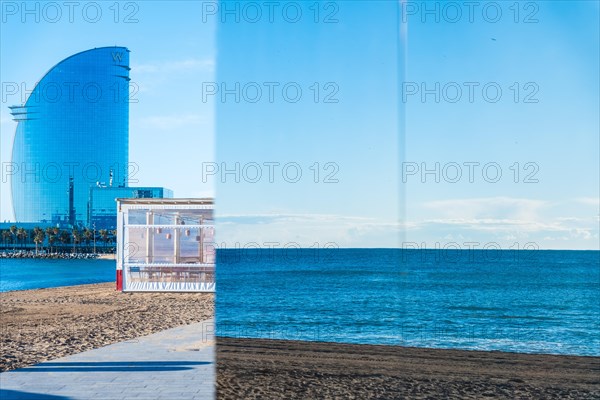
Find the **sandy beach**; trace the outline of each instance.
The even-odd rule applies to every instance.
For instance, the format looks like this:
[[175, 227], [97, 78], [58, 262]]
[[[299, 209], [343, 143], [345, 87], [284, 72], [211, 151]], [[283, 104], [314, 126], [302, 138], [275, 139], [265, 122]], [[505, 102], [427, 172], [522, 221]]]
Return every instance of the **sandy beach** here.
[[246, 339], [217, 338], [218, 400], [253, 399], [473, 399], [600, 399], [600, 357], [587, 357], [521, 354], [511, 353], [408, 348], [389, 346], [357, 345], [311, 342]]
[[1, 317], [1, 340], [0, 371], [10, 370], [72, 354], [135, 338], [178, 326], [201, 321], [214, 316], [214, 297], [212, 293], [124, 293], [115, 291], [115, 283], [106, 283], [45, 289], [7, 292], [0, 293]]
[[[251, 339], [217, 338], [218, 399], [338, 399], [458, 398], [463, 399], [497, 398], [502, 399], [600, 399], [600, 357], [587, 357], [521, 354], [510, 353], [408, 348], [401, 347]], [[161, 331], [172, 327], [201, 321], [214, 315], [213, 294], [169, 293], [121, 293], [115, 291], [112, 283], [1, 293], [1, 348], [0, 369], [5, 371]]]

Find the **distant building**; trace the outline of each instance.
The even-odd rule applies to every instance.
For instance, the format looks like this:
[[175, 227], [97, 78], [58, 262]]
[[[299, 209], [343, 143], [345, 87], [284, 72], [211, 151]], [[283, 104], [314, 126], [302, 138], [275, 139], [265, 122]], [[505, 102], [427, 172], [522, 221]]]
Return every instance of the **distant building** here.
[[172, 198], [173, 194], [171, 190], [160, 187], [109, 187], [96, 186], [89, 189], [88, 213], [87, 224], [88, 227], [95, 227], [96, 230], [103, 229], [107, 229], [112, 230], [117, 228], [117, 198], [145, 199], [162, 198]]
[[[65, 59], [50, 69], [34, 88], [24, 104], [10, 107], [13, 119], [18, 122], [12, 151], [11, 180], [12, 202], [16, 223], [42, 223], [56, 225], [74, 225], [86, 223], [90, 187], [110, 179], [115, 181], [115, 186], [128, 186], [127, 178], [129, 135], [129, 50], [124, 47], [103, 47], [80, 52]], [[113, 208], [116, 208], [114, 197], [125, 197], [120, 195], [113, 195]]]

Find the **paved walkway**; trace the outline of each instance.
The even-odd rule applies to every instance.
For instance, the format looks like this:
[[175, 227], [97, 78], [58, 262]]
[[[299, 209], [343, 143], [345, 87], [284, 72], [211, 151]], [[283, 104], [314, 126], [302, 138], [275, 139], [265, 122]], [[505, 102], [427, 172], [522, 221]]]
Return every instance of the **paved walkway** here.
[[122, 400], [126, 399], [145, 400], [181, 400], [196, 399], [209, 400], [215, 398], [215, 380], [214, 323], [211, 319], [200, 323], [179, 327], [143, 337], [43, 363], [37, 365], [0, 374], [0, 400], [26, 399], [45, 400]]

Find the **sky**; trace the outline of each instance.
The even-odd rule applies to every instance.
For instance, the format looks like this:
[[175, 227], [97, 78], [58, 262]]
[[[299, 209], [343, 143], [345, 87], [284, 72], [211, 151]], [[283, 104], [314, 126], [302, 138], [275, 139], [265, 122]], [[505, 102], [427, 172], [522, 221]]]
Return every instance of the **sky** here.
[[[598, 249], [600, 217], [599, 182], [599, 2], [590, 1], [480, 2], [472, 9], [469, 2], [273, 2], [120, 2], [118, 17], [110, 2], [102, 4], [102, 18], [95, 23], [75, 9], [73, 24], [66, 16], [54, 23], [14, 13], [2, 2], [0, 73], [2, 82], [26, 82], [30, 88], [50, 67], [71, 54], [88, 48], [118, 44], [131, 49], [131, 80], [139, 85], [138, 102], [130, 106], [130, 161], [139, 163], [139, 185], [166, 186], [179, 197], [216, 195], [219, 240], [229, 247], [240, 246], [403, 247]], [[2, 99], [0, 155], [7, 162], [15, 126], [6, 107], [16, 103], [14, 98]], [[8, 185], [1, 182], [1, 220], [11, 219]]]
[[[161, 186], [171, 189], [176, 197], [201, 197], [214, 196], [214, 188], [199, 179], [196, 167], [200, 161], [214, 161], [214, 111], [209, 103], [203, 103], [198, 95], [203, 81], [213, 81], [215, 68], [215, 23], [208, 20], [202, 24], [200, 2], [189, 1], [109, 2], [78, 2], [71, 11], [63, 2], [50, 2], [60, 6], [58, 14], [55, 8], [47, 7], [45, 2], [29, 2], [25, 8], [21, 2], [1, 1], [2, 21], [0, 32], [0, 72], [3, 89], [0, 111], [0, 156], [3, 163], [10, 162], [12, 143], [16, 126], [9, 113], [8, 106], [22, 103], [22, 92], [4, 95], [8, 83], [24, 84], [27, 90], [31, 90], [47, 71], [66, 57], [91, 48], [117, 45], [127, 47], [130, 51], [131, 82], [129, 162], [137, 164], [137, 172], [129, 182], [131, 186]], [[4, 168], [0, 192], [0, 220], [13, 220], [9, 183]], [[25, 13], [25, 9], [30, 10], [32, 14]]]
[[[599, 1], [566, 2], [543, 1], [520, 3], [519, 14], [508, 8], [513, 3], [505, 2], [500, 22], [489, 22], [475, 11], [475, 23], [451, 23], [441, 19], [440, 24], [409, 18], [406, 81], [434, 83], [460, 82], [465, 91], [462, 101], [436, 103], [430, 95], [426, 102], [414, 101], [412, 95], [406, 104], [406, 159], [433, 168], [436, 161], [447, 168], [447, 176], [436, 183], [431, 176], [407, 176], [407, 235], [411, 241], [431, 243], [433, 231], [439, 243], [458, 242], [499, 243], [520, 248], [531, 242], [531, 248], [562, 249], [599, 249], [598, 229], [600, 224], [599, 63]], [[477, 90], [470, 103], [464, 82], [478, 82], [481, 86], [496, 82], [503, 91], [500, 99], [494, 103], [493, 90], [487, 98]], [[462, 166], [463, 178], [453, 184], [452, 161]], [[467, 162], [479, 162], [473, 183], [469, 183]], [[496, 182], [495, 173], [499, 168], [503, 176]], [[489, 163], [494, 163], [483, 175], [483, 166]], [[494, 15], [491, 7], [487, 19], [493, 21]], [[453, 100], [455, 95], [449, 91], [447, 98]]]
[[[303, 9], [305, 18], [297, 22], [240, 19], [239, 23], [220, 23], [218, 33], [217, 79], [232, 88], [234, 82], [299, 82], [305, 93], [311, 82], [336, 82], [339, 88], [337, 104], [280, 101], [254, 101], [253, 92], [239, 100], [232, 96], [217, 97], [217, 159], [232, 169], [236, 160], [252, 172], [252, 163], [295, 162], [302, 166], [307, 179], [291, 183], [277, 177], [275, 182], [234, 179], [235, 175], [218, 174], [217, 197], [221, 224], [220, 235], [231, 242], [286, 245], [323, 246], [329, 243], [342, 247], [383, 247], [555, 249], [599, 249], [598, 39], [598, 2], [522, 2], [516, 8], [512, 2], [480, 2], [478, 8], [470, 9], [466, 2], [361, 2], [337, 2], [334, 23], [315, 22], [313, 9]], [[332, 161], [339, 165], [338, 184], [313, 183], [309, 164]]]
[[[245, 245], [275, 242], [292, 246], [386, 247], [396, 245], [398, 238], [399, 187], [398, 182], [399, 127], [398, 70], [400, 50], [399, 24], [394, 1], [367, 5], [361, 2], [340, 2], [337, 8], [324, 9], [328, 3], [322, 3], [318, 14], [305, 2], [300, 10], [275, 15], [272, 23], [267, 19], [254, 23], [242, 19], [239, 23], [220, 23], [217, 32], [218, 54], [216, 78], [231, 90], [239, 82], [241, 94], [239, 101], [233, 96], [212, 96], [216, 109], [217, 158], [221, 171], [213, 176], [217, 189], [217, 219], [221, 224], [218, 235], [226, 240], [228, 246], [238, 243]], [[223, 165], [232, 171], [240, 163], [240, 179], [237, 183], [234, 175], [223, 174]], [[254, 85], [258, 83], [263, 95], [258, 101]], [[260, 166], [261, 180], [256, 181], [256, 165]], [[269, 180], [270, 164], [274, 173]]]

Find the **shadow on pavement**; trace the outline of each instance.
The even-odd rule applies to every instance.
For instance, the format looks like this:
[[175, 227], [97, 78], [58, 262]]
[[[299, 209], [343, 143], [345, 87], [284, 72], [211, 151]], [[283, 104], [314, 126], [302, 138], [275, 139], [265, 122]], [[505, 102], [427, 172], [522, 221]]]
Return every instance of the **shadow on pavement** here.
[[68, 397], [52, 395], [40, 393], [27, 392], [21, 391], [1, 389], [0, 387], [0, 400], [71, 400]]
[[[26, 367], [11, 372], [133, 372], [156, 371], [180, 371], [193, 369], [194, 366], [212, 364], [212, 362], [192, 361], [135, 361], [131, 362], [123, 361], [118, 362], [48, 362], [40, 364], [36, 366]], [[5, 400], [1, 396], [0, 400]]]

